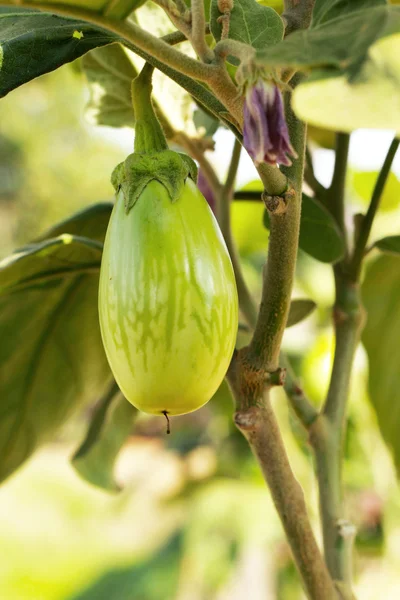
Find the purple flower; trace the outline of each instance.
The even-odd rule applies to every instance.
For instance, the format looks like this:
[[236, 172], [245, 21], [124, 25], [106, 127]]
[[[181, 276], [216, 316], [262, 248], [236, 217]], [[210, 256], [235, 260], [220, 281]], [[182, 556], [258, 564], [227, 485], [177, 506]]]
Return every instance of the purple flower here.
[[200, 168], [198, 172], [197, 186], [200, 191], [205, 198], [210, 207], [215, 215], [216, 203], [214, 194], [201, 168]]
[[297, 155], [290, 142], [287, 126], [285, 119], [281, 93], [277, 86], [260, 79], [254, 87], [249, 87], [246, 93], [244, 107], [244, 145], [249, 154], [257, 164], [264, 162], [275, 164], [291, 165], [291, 162], [287, 155], [290, 154], [293, 158]]

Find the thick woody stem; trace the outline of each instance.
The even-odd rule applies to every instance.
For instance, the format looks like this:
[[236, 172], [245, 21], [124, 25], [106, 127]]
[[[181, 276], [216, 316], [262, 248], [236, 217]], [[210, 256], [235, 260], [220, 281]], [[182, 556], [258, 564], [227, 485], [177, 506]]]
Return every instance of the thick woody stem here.
[[282, 524], [291, 546], [295, 561], [302, 576], [305, 589], [309, 598], [316, 600], [336, 600], [337, 596], [334, 585], [323, 561], [312, 530], [306, 508], [303, 492], [290, 467], [277, 422], [270, 404], [269, 395], [267, 391], [262, 406], [253, 406], [245, 411], [239, 410], [235, 415], [235, 423], [247, 439], [251, 449], [259, 463], [269, 487], [276, 508], [281, 518]]
[[[276, 202], [268, 201], [271, 226], [267, 265], [264, 270], [262, 300], [253, 338], [249, 346], [238, 351], [233, 358], [228, 374], [228, 380], [236, 401], [235, 423], [246, 438], [261, 467], [283, 525], [308, 597], [313, 600], [332, 600], [337, 597], [336, 590], [313, 534], [301, 489], [292, 472], [275, 418], [270, 403], [270, 387], [277, 378], [282, 383], [279, 362], [280, 348], [289, 308], [297, 254], [305, 148], [305, 125], [296, 119], [286, 98], [286, 112], [290, 138], [298, 157], [290, 168], [278, 172], [285, 180], [293, 182], [287, 192], [275, 197]], [[267, 169], [263, 174], [263, 182], [268, 185]]]

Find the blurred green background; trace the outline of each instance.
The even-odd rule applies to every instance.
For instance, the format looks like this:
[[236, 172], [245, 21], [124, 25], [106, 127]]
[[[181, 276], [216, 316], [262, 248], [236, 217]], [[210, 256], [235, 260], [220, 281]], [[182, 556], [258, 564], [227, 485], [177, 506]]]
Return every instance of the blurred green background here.
[[[85, 433], [87, 412], [70, 423], [52, 444], [46, 446], [0, 487], [0, 600], [173, 600], [300, 600], [303, 596], [284, 536], [264, 483], [244, 440], [231, 423], [232, 403], [225, 383], [211, 402], [197, 413], [173, 419], [171, 436], [166, 436], [163, 420], [140, 415], [135, 430], [117, 461], [116, 477], [123, 491], [111, 495], [82, 482], [68, 461]], [[49, 226], [86, 205], [113, 198], [109, 173], [128, 153], [132, 132], [92, 127], [83, 118], [87, 92], [80, 69], [68, 65], [13, 92], [1, 102], [0, 141], [0, 258], [34, 238]], [[400, 598], [400, 496], [392, 461], [381, 439], [374, 414], [368, 402], [366, 384], [368, 364], [362, 346], [357, 353], [351, 393], [344, 474], [349, 515], [358, 528], [355, 550], [355, 591], [362, 600], [394, 600]], [[308, 395], [317, 402], [327, 388], [333, 340], [329, 317], [334, 293], [331, 268], [300, 252], [294, 296], [312, 298], [319, 307], [309, 319], [287, 331], [284, 342]], [[260, 294], [260, 274], [268, 238], [262, 223], [263, 207], [258, 203], [236, 202], [233, 208], [234, 233], [240, 250], [246, 277], [255, 295]], [[283, 392], [276, 390], [273, 400], [294, 470], [303, 486], [313, 522], [317, 528], [317, 493], [312, 470], [312, 458], [303, 432], [288, 408]], [[354, 212], [364, 209], [377, 168], [361, 159], [352, 166], [348, 180], [348, 202]], [[397, 233], [400, 219], [398, 178], [393, 175], [374, 232], [375, 237]], [[313, 149], [317, 171], [328, 180], [333, 158], [330, 136], [313, 135]], [[228, 132], [217, 135], [216, 164], [225, 169], [226, 148], [233, 143]], [[245, 159], [240, 169], [240, 186], [254, 178], [254, 173]]]

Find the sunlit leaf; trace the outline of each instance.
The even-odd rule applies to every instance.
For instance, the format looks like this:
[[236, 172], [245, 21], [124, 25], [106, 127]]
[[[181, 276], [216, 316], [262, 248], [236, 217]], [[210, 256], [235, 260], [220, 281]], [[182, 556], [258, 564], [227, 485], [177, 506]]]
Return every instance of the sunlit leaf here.
[[88, 482], [107, 491], [116, 491], [120, 489], [114, 479], [114, 468], [117, 457], [122, 447], [128, 438], [132, 430], [133, 421], [137, 411], [120, 393], [117, 387], [114, 383], [109, 391], [96, 407], [85, 438], [72, 459], [72, 463], [77, 472]]
[[138, 73], [122, 46], [118, 44], [112, 44], [101, 48], [94, 49], [83, 57], [83, 68], [89, 82], [90, 98], [86, 109], [89, 119], [97, 124], [118, 127], [129, 126], [134, 127], [134, 116], [131, 95], [131, 83]]
[[57, 238], [40, 243], [26, 251], [17, 253], [0, 262], [0, 480], [6, 478], [42, 444], [52, 438], [59, 429], [80, 406], [94, 400], [104, 393], [111, 377], [101, 340], [97, 310], [98, 279], [102, 248], [100, 243], [66, 234]]
[[17, 87], [41, 75], [52, 71], [65, 63], [70, 62], [83, 55], [91, 49], [108, 44], [116, 40], [116, 36], [98, 27], [84, 21], [56, 16], [52, 14], [29, 10], [19, 9], [14, 8], [2, 8], [0, 12], [0, 97], [4, 96]]
[[[383, 39], [370, 48], [368, 61], [364, 65], [357, 78], [351, 81], [344, 74], [333, 78], [331, 73], [327, 71], [316, 75], [307, 82], [297, 88], [293, 95], [293, 107], [300, 118], [317, 126], [349, 132], [359, 128], [372, 128], [391, 129], [400, 134], [400, 34]], [[398, 12], [397, 26], [400, 31], [400, 12]]]
[[307, 132], [308, 138], [322, 148], [331, 149], [335, 149], [335, 142], [336, 138], [335, 133], [331, 130], [326, 129], [309, 125], [307, 128]]
[[[374, 171], [350, 171], [348, 178], [348, 183], [351, 189], [351, 193], [355, 193], [358, 198], [368, 205], [371, 199], [373, 190], [375, 186], [379, 173]], [[400, 203], [400, 181], [393, 172], [390, 172], [383, 191], [379, 206], [379, 210], [388, 211], [395, 209]]]
[[299, 68], [312, 73], [308, 80], [297, 87], [293, 95], [293, 107], [298, 116], [304, 120], [320, 127], [349, 132], [359, 127], [386, 128], [400, 131], [400, 8], [382, 2], [370, 0], [360, 2], [324, 2], [316, 5], [317, 16], [314, 20], [314, 26], [309, 29], [295, 32], [279, 44], [258, 52], [258, 62], [265, 66]]
[[48, 230], [38, 237], [36, 241], [42, 241], [49, 238], [53, 238], [65, 233], [88, 238], [102, 242], [104, 241], [105, 236], [109, 220], [112, 212], [113, 204], [105, 202], [92, 205], [74, 214], [63, 221], [56, 224]]
[[383, 252], [389, 254], [400, 255], [400, 236], [398, 235], [396, 236], [389, 236], [379, 240], [374, 243], [374, 246]]
[[316, 305], [314, 301], [307, 299], [293, 299], [290, 305], [290, 309], [287, 321], [286, 327], [290, 327], [295, 325], [307, 318], [315, 309]]
[[400, 438], [399, 434], [400, 420], [400, 398], [399, 375], [400, 353], [400, 262], [399, 257], [385, 255], [377, 259], [368, 269], [362, 288], [362, 299], [367, 312], [368, 318], [362, 337], [369, 359], [369, 390], [370, 398], [376, 412], [380, 429], [384, 439], [391, 450], [397, 470], [400, 474]]

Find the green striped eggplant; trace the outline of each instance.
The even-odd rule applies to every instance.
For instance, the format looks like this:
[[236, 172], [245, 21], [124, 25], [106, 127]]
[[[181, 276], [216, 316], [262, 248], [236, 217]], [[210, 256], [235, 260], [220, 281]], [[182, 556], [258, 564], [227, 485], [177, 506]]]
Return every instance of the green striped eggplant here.
[[238, 301], [234, 274], [228, 253], [217, 223], [207, 203], [190, 177], [187, 177], [178, 198], [173, 202], [165, 186], [155, 179], [148, 183], [131, 209], [126, 211], [123, 190], [119, 189], [106, 236], [100, 276], [99, 311], [102, 337], [108, 360], [117, 382], [126, 398], [139, 409], [148, 413], [176, 415], [195, 411], [209, 400], [222, 382], [230, 363], [236, 339], [238, 320]]

